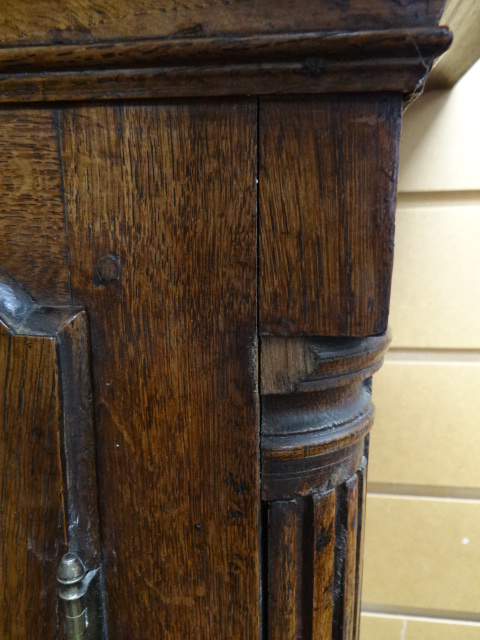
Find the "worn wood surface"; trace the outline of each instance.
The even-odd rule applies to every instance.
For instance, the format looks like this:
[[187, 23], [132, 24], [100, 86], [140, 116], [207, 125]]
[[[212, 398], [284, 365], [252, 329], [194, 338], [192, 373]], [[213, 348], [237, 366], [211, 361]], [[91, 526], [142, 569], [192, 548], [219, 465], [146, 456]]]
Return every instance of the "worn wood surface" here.
[[359, 607], [358, 567], [360, 560], [358, 544], [363, 534], [363, 522], [358, 517], [364, 503], [363, 495], [359, 494], [358, 474], [354, 474], [335, 488], [326, 492], [286, 501], [281, 500], [268, 502], [268, 520], [265, 524], [268, 530], [267, 553], [268, 560], [267, 605], [264, 614], [267, 620], [268, 640], [294, 640], [298, 638], [310, 638], [316, 640], [358, 640], [359, 625], [357, 618]]
[[334, 96], [297, 100], [260, 101], [259, 124], [260, 146], [260, 262], [259, 321], [261, 334], [347, 336], [364, 336], [386, 332], [393, 257], [393, 243], [398, 143], [401, 101], [400, 96]]
[[222, 0], [206, 0], [201, 4], [170, 0], [159, 2], [140, 0], [134, 3], [127, 0], [84, 2], [77, 0], [63, 0], [61, 6], [54, 0], [36, 0], [34, 12], [30, 0], [2, 0], [0, 7], [2, 18], [0, 26], [0, 39], [5, 45], [39, 43], [86, 42], [122, 39], [193, 35], [202, 36], [222, 34], [255, 33], [259, 31], [282, 32], [335, 29], [342, 25], [343, 30], [394, 28], [399, 23], [407, 27], [431, 26], [439, 20], [443, 6], [443, 0], [413, 0], [404, 5], [390, 0], [351, 0], [346, 7], [336, 0], [325, 0], [313, 4], [307, 0], [297, 0], [293, 13], [287, 0], [269, 0], [259, 3], [254, 0], [235, 1], [227, 3]]
[[268, 640], [289, 640], [294, 638], [297, 626], [296, 614], [297, 604], [297, 564], [302, 561], [297, 556], [297, 506], [296, 501], [281, 501], [270, 503], [268, 511], [268, 609], [267, 613], [268, 625]]
[[[293, 13], [288, 2], [224, 2], [209, 0], [201, 7], [183, 3], [85, 3], [69, 0], [54, 12], [51, 0], [38, 0], [35, 15], [25, 1], [0, 3], [0, 101], [106, 101], [19, 111], [4, 110], [0, 129], [1, 267], [30, 292], [37, 303], [84, 305], [90, 322], [94, 412], [82, 404], [78, 420], [97, 424], [100, 517], [110, 633], [117, 640], [145, 637], [259, 640], [261, 615], [268, 640], [303, 638], [356, 640], [365, 486], [363, 474], [365, 440], [373, 420], [369, 378], [379, 368], [385, 349], [392, 258], [398, 136], [403, 94], [420, 89], [432, 58], [449, 43], [449, 32], [435, 27], [443, 3], [352, 0], [347, 8], [332, 0], [312, 5], [303, 0]], [[62, 339], [73, 355], [90, 351], [85, 331], [68, 324]], [[70, 401], [77, 386], [90, 398], [88, 382], [73, 360], [62, 365], [72, 383], [63, 400]], [[181, 101], [179, 97], [269, 95], [276, 98]], [[263, 591], [260, 595], [259, 512], [271, 516], [262, 526]], [[4, 380], [9, 408], [26, 403]], [[140, 103], [140, 98], [174, 98], [176, 102]], [[263, 393], [259, 441], [258, 389]], [[258, 333], [264, 341], [257, 373]], [[8, 625], [20, 625], [7, 606]], [[27, 445], [25, 452], [45, 476]], [[279, 98], [280, 93], [297, 93], [303, 97]]]
[[211, 65], [244, 65], [255, 70], [259, 64], [283, 65], [295, 62], [305, 62], [310, 58], [322, 57], [322, 70], [326, 70], [329, 66], [343, 62], [348, 65], [376, 60], [380, 68], [385, 64], [394, 64], [401, 74], [401, 62], [408, 67], [420, 53], [425, 59], [437, 54], [449, 38], [448, 29], [441, 27], [431, 26], [419, 29], [402, 28], [399, 22], [399, 27], [394, 29], [328, 32], [315, 30], [272, 33], [265, 29], [250, 35], [233, 35], [229, 37], [214, 35], [207, 37], [193, 34], [172, 38], [155, 37], [144, 40], [138, 37], [126, 40], [116, 39], [99, 42], [84, 42], [64, 44], [36, 44], [11, 47], [0, 46], [0, 69], [3, 74], [50, 72], [110, 71], [132, 69], [172, 68]]
[[60, 437], [61, 425], [58, 371], [55, 350], [55, 341], [50, 338], [19, 336], [10, 336], [0, 322], [0, 414], [2, 421], [0, 432], [0, 474], [1, 480], [0, 503], [0, 589], [1, 593], [0, 622], [1, 636], [6, 639], [26, 638], [37, 640], [56, 637], [56, 597], [55, 586], [57, 565], [66, 546], [62, 514], [62, 481], [60, 459]]
[[68, 551], [79, 555], [86, 567], [91, 570], [100, 566], [102, 562], [98, 506], [98, 490], [96, 460], [96, 443], [93, 416], [90, 362], [90, 348], [86, 315], [84, 311], [80, 311], [60, 324], [57, 335], [57, 350], [61, 379], [63, 428], [62, 437], [63, 472], [65, 489], [65, 518], [67, 526]]
[[260, 388], [262, 395], [272, 395], [321, 390], [340, 386], [370, 377], [379, 370], [383, 363], [383, 358], [391, 342], [391, 331], [383, 335], [357, 339], [314, 337], [295, 337], [263, 336], [261, 340], [260, 379]]
[[59, 152], [57, 119], [55, 112], [50, 109], [0, 110], [0, 200], [1, 204], [0, 227], [0, 245], [1, 269], [8, 272], [27, 288], [38, 303], [70, 303], [70, 292], [62, 188], [62, 175]]
[[[309, 338], [262, 336], [260, 349], [261, 401], [261, 431], [262, 499], [268, 507], [268, 550], [268, 608], [265, 614], [268, 620], [269, 638], [311, 638], [315, 640], [358, 640], [364, 524], [368, 432], [372, 425], [371, 376], [380, 367], [391, 338], [387, 335], [367, 338]], [[284, 580], [282, 587], [278, 586], [278, 573], [285, 564], [287, 537], [283, 526], [295, 529], [295, 581]], [[273, 505], [295, 504], [295, 522], [286, 524], [280, 519], [271, 517]], [[295, 628], [282, 636], [277, 630], [282, 628], [281, 615], [284, 615], [283, 629]], [[286, 603], [295, 602], [294, 622]]]
[[[13, 387], [18, 396], [15, 430], [20, 434], [28, 434], [35, 445], [35, 455], [41, 456], [42, 464], [38, 465], [32, 460], [26, 482], [15, 472], [15, 480], [18, 487], [15, 496], [8, 485], [8, 470], [24, 464], [23, 456], [29, 456], [29, 448], [24, 441], [15, 454], [9, 446], [9, 436], [0, 446], [4, 453], [4, 482], [2, 486], [2, 515], [6, 512], [6, 520], [1, 524], [10, 533], [9, 521], [12, 507], [20, 520], [16, 542], [20, 558], [14, 570], [28, 576], [29, 557], [22, 570], [22, 551], [34, 549], [36, 560], [44, 563], [43, 581], [39, 584], [33, 580], [25, 589], [31, 598], [44, 598], [44, 609], [40, 613], [37, 606], [27, 613], [21, 601], [15, 616], [25, 618], [31, 627], [30, 614], [39, 615], [42, 622], [34, 621], [43, 638], [54, 636], [46, 630], [57, 628], [56, 571], [61, 555], [67, 551], [77, 554], [88, 570], [100, 569], [99, 582], [103, 581], [98, 505], [95, 443], [91, 395], [87, 320], [84, 311], [70, 306], [41, 306], [36, 303], [24, 288], [7, 275], [0, 273], [0, 341], [8, 342], [8, 352], [5, 359], [7, 368], [11, 366]], [[29, 364], [29, 351], [36, 344], [41, 346], [40, 357], [34, 379], [24, 374]], [[98, 598], [98, 611], [89, 608], [90, 624], [104, 625], [103, 593]], [[14, 597], [14, 584], [11, 579], [4, 587], [3, 595], [6, 611]], [[5, 422], [16, 401], [5, 393], [3, 400], [3, 413]], [[30, 526], [39, 518], [46, 532], [44, 540], [38, 540], [38, 531], [30, 532]], [[27, 637], [17, 633], [15, 628], [7, 618], [4, 625], [8, 638]], [[11, 549], [2, 547], [0, 562], [8, 567]], [[49, 399], [49, 415], [37, 407], [43, 400], [43, 394]], [[28, 536], [24, 541], [22, 526], [24, 518], [29, 521]], [[10, 379], [8, 371], [3, 382], [5, 390], [9, 389]], [[41, 497], [38, 490], [30, 490], [33, 483], [45, 489]], [[31, 509], [27, 516], [19, 507], [19, 502]], [[36, 544], [44, 544], [44, 557]], [[49, 496], [48, 488], [50, 480], [54, 483]], [[23, 351], [11, 347], [23, 344]], [[57, 553], [46, 552], [53, 547]], [[20, 382], [15, 378], [19, 370]], [[46, 380], [46, 388], [39, 386]], [[38, 572], [38, 567], [33, 567], [33, 573]], [[4, 436], [8, 432], [4, 423]], [[42, 361], [44, 346], [46, 355]]]
[[297, 504], [295, 500], [285, 502], [272, 502], [268, 509], [268, 608], [267, 615], [269, 640], [286, 640], [294, 637], [296, 628], [297, 574], [297, 565], [300, 560], [297, 556]]
[[119, 639], [161, 635], [166, 638], [259, 637], [259, 615], [257, 428], [255, 392], [255, 242], [256, 106], [253, 100], [236, 103], [201, 103], [179, 105], [81, 108], [64, 111], [61, 118], [63, 160], [74, 301], [85, 305], [91, 320], [95, 410], [99, 431], [98, 443], [102, 531], [105, 557], [110, 635]]
[[343, 633], [342, 637], [346, 640], [355, 640], [354, 632], [356, 623], [356, 612], [359, 594], [356, 588], [357, 548], [358, 526], [358, 476], [355, 475], [345, 483], [346, 491], [346, 519], [344, 523], [345, 531], [340, 533], [341, 537], [345, 536], [345, 545], [344, 576], [342, 581], [343, 591]]
[[369, 444], [369, 435], [366, 439], [365, 454], [361, 466], [357, 473], [358, 508], [357, 521], [356, 561], [355, 590], [356, 598], [353, 637], [355, 639], [360, 637], [360, 624], [361, 602], [363, 571], [364, 539], [365, 535], [365, 517], [366, 513], [367, 481]]
[[[58, 112], [25, 110], [13, 122], [30, 122], [28, 143], [18, 143], [15, 156], [5, 140], [6, 154], [39, 175], [42, 163], [51, 168], [48, 190], [38, 178], [24, 201], [10, 193], [9, 182], [1, 184], [8, 206], [16, 213], [22, 235], [9, 232], [4, 239], [8, 269], [36, 298], [85, 305], [92, 326], [92, 359], [100, 489], [100, 507], [110, 630], [118, 638], [131, 638], [147, 631], [176, 639], [181, 635], [259, 638], [258, 452], [255, 357], [256, 243], [256, 101], [65, 108]], [[263, 496], [269, 502], [297, 499], [294, 531], [296, 562], [292, 602], [291, 622], [295, 634], [323, 636], [331, 613], [316, 606], [314, 534], [314, 495], [340, 485], [358, 469], [363, 455], [363, 441], [373, 418], [367, 379], [379, 368], [390, 337], [348, 339], [265, 336], [260, 364], [263, 411]], [[355, 621], [358, 574], [358, 557], [351, 551], [341, 574], [347, 577], [351, 615]], [[37, 196], [45, 191], [53, 196], [43, 236], [34, 232], [43, 222], [43, 202]], [[266, 614], [267, 626], [283, 634], [282, 607]], [[34, 262], [47, 265], [46, 277], [27, 267], [31, 249]], [[23, 178], [12, 159], [6, 166], [15, 185]], [[70, 367], [68, 378], [84, 387], [80, 371]], [[271, 558], [282, 552], [281, 545], [269, 546]], [[67, 324], [72, 336], [86, 334]], [[60, 226], [64, 205], [67, 224]]]
[[343, 21], [339, 32], [301, 31], [288, 33], [203, 37], [192, 35], [179, 38], [138, 40], [116, 40], [96, 43], [50, 44], [0, 48], [0, 102], [26, 102], [121, 98], [154, 98], [231, 95], [299, 94], [342, 91], [355, 92], [381, 90], [402, 93], [419, 92], [434, 58], [447, 48], [452, 38], [448, 29], [431, 26], [420, 29], [398, 28], [394, 30], [345, 32]]
[[333, 594], [335, 559], [335, 526], [336, 498], [335, 489], [323, 494], [313, 495], [314, 519], [314, 552], [313, 593], [312, 640], [331, 640], [331, 634], [333, 618]]
[[336, 339], [261, 337], [260, 372], [268, 381], [261, 387], [262, 418], [261, 422], [262, 496], [265, 501], [294, 498], [299, 495], [310, 495], [327, 491], [344, 482], [361, 466], [364, 450], [364, 439], [373, 424], [370, 377], [381, 365], [390, 341], [389, 334], [365, 339], [340, 338]]

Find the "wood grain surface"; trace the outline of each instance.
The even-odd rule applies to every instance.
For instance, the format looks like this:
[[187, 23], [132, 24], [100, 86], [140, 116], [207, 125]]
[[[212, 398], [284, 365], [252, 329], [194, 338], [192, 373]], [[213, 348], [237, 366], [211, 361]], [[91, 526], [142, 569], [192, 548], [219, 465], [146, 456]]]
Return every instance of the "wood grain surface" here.
[[338, 387], [368, 378], [378, 371], [382, 365], [384, 357], [392, 339], [391, 331], [381, 336], [370, 336], [362, 339], [313, 337], [293, 337], [263, 336], [261, 340], [260, 376], [260, 388], [262, 396], [314, 391]]
[[63, 425], [61, 442], [62, 450], [65, 503], [64, 507], [67, 526], [68, 551], [78, 554], [82, 561], [88, 569], [92, 570], [102, 565], [98, 504], [98, 487], [96, 463], [96, 442], [93, 415], [89, 340], [87, 319], [84, 311], [79, 311], [60, 324], [57, 336], [57, 350], [61, 380]]
[[[98, 105], [58, 110], [3, 112], [15, 146], [9, 145], [5, 135], [5, 180], [1, 183], [7, 214], [0, 217], [6, 231], [0, 239], [6, 250], [2, 264], [39, 301], [85, 305], [91, 325], [103, 557], [106, 569], [109, 630], [117, 639], [139, 637], [143, 633], [178, 639], [181, 636], [258, 639], [260, 598], [259, 599], [258, 508], [258, 424], [256, 399], [256, 165], [257, 104], [255, 100], [129, 106]], [[336, 506], [336, 565], [347, 590], [336, 582], [333, 612], [314, 604], [320, 598], [311, 567], [327, 559], [315, 556], [314, 533], [320, 519], [312, 496], [342, 482], [359, 468], [364, 436], [371, 426], [370, 392], [362, 381], [378, 370], [389, 336], [349, 341], [303, 337], [309, 331], [369, 331], [372, 315], [360, 325], [367, 308], [385, 318], [381, 302], [366, 307], [362, 295], [384, 268], [390, 269], [390, 252], [384, 254], [386, 237], [378, 244], [366, 241], [378, 227], [390, 231], [392, 200], [387, 198], [386, 223], [381, 227], [378, 214], [371, 221], [356, 197], [375, 203], [374, 179], [366, 191], [353, 189], [340, 230], [338, 221], [344, 201], [334, 202], [332, 186], [326, 186], [328, 250], [323, 265], [327, 273], [337, 264], [352, 266], [350, 291], [341, 276], [326, 301], [337, 301], [328, 314], [318, 307], [314, 316], [295, 309], [299, 322], [288, 330], [298, 336], [266, 338], [262, 353], [263, 392], [271, 395], [264, 407], [268, 419], [269, 401], [283, 417], [277, 425], [289, 430], [292, 411], [305, 420], [323, 404], [327, 426], [330, 409], [335, 406], [339, 423], [350, 426], [337, 436], [325, 427], [325, 433], [301, 435], [285, 462], [279, 454], [275, 460], [294, 475], [262, 486], [268, 500], [288, 499], [300, 491], [291, 532], [296, 559], [290, 608], [276, 605], [266, 619], [274, 639], [292, 627], [294, 634], [325, 634], [331, 618], [351, 636], [357, 615], [359, 533], [353, 525], [358, 499], [341, 489]], [[400, 102], [359, 96], [349, 106], [335, 97], [348, 132], [337, 133], [336, 146], [344, 153], [358, 146], [368, 153], [367, 131], [381, 129], [375, 147], [380, 156], [397, 150], [386, 145], [384, 127], [399, 124], [392, 114]], [[307, 229], [305, 244], [311, 253], [286, 239], [293, 292], [303, 282], [306, 298], [315, 303], [319, 286], [311, 277], [318, 263], [303, 271], [312, 255], [310, 241], [317, 228]], [[313, 172], [332, 183], [332, 171], [340, 171], [339, 184], [345, 186], [351, 174], [330, 157], [335, 151], [329, 144], [321, 149], [325, 172]], [[302, 128], [308, 109], [289, 100], [280, 101], [279, 113], [294, 104], [294, 131], [301, 130], [308, 157], [307, 133]], [[297, 173], [303, 181], [296, 192], [277, 175], [278, 185], [306, 198], [313, 180], [308, 164]], [[71, 353], [89, 352], [84, 329], [72, 326]], [[330, 117], [329, 123], [343, 131], [324, 98], [305, 101]], [[275, 254], [285, 239], [275, 234], [261, 237], [261, 248]], [[276, 170], [274, 161], [260, 173], [260, 197]], [[285, 206], [269, 201], [269, 212], [286, 214]], [[283, 552], [279, 541], [270, 556], [280, 562]], [[365, 166], [355, 171], [357, 182], [367, 174]], [[390, 188], [393, 174], [378, 179]], [[84, 386], [73, 367], [68, 376]]]
[[257, 428], [254, 361], [255, 343], [256, 224], [255, 215], [256, 137], [256, 102], [248, 100], [237, 102], [82, 108], [62, 112], [62, 149], [74, 300], [86, 306], [91, 322], [95, 409], [98, 433], [101, 523], [105, 551], [110, 635], [118, 639], [143, 637], [258, 638], [259, 614]]
[[269, 506], [268, 515], [268, 640], [289, 640], [294, 638], [297, 627], [297, 603], [300, 599], [300, 588], [297, 594], [297, 576], [298, 566], [301, 562], [301, 557], [297, 557], [298, 550], [297, 537], [297, 505], [296, 500], [272, 502]]
[[222, 0], [205, 0], [202, 4], [185, 1], [167, 0], [160, 2], [149, 0], [117, 0], [113, 3], [106, 0], [83, 1], [79, 0], [63, 0], [60, 6], [55, 0], [36, 0], [34, 12], [30, 0], [2, 0], [0, 7], [2, 18], [0, 26], [0, 40], [4, 45], [37, 43], [86, 42], [101, 40], [191, 35], [204, 36], [221, 34], [254, 33], [264, 29], [270, 32], [320, 29], [327, 30], [343, 25], [343, 30], [391, 28], [399, 24], [410, 27], [421, 27], [438, 22], [444, 4], [442, 0], [411, 0], [407, 4], [383, 0], [351, 0], [346, 6], [335, 0], [325, 0], [313, 4], [307, 0], [296, 1], [294, 12], [288, 0], [267, 0], [260, 3], [253, 0], [226, 2]]
[[20, 110], [1, 110], [0, 115], [0, 200], [1, 204], [0, 227], [0, 251], [2, 271], [6, 271], [25, 287], [38, 303], [70, 303], [70, 292], [67, 247], [66, 243], [61, 170], [56, 113], [52, 110], [24, 109]]
[[357, 473], [358, 510], [357, 519], [356, 563], [355, 586], [356, 597], [353, 636], [354, 640], [360, 637], [361, 602], [363, 577], [363, 568], [364, 546], [367, 490], [368, 458], [370, 434], [366, 437], [365, 454], [361, 467]]
[[299, 496], [322, 494], [344, 483], [361, 467], [365, 448], [365, 438], [372, 426], [374, 409], [371, 397], [371, 377], [380, 367], [390, 342], [390, 334], [359, 339], [349, 338], [318, 338], [262, 337], [260, 353], [261, 397], [261, 431], [262, 499], [266, 501], [293, 499]]
[[355, 614], [357, 597], [355, 581], [356, 577], [358, 506], [358, 482], [357, 475], [353, 475], [337, 492], [336, 529], [337, 533], [335, 555], [336, 562], [335, 573], [335, 594], [333, 626], [333, 637], [343, 640], [355, 640], [353, 635], [355, 626]]
[[339, 32], [316, 31], [287, 33], [205, 37], [194, 36], [70, 44], [46, 44], [16, 47], [0, 48], [0, 102], [9, 103], [29, 102], [188, 97], [331, 93], [340, 90], [354, 92], [386, 91], [410, 94], [421, 92], [426, 74], [434, 59], [447, 49], [451, 41], [449, 29], [432, 26], [419, 29], [401, 28], [393, 30], [344, 32], [342, 19]]
[[333, 593], [335, 560], [334, 556], [335, 544], [335, 528], [336, 496], [335, 489], [326, 493], [313, 496], [314, 520], [314, 540], [313, 603], [312, 640], [331, 640], [333, 616]]
[[0, 622], [1, 636], [6, 639], [27, 638], [34, 640], [57, 637], [56, 604], [56, 572], [59, 560], [66, 547], [63, 525], [61, 491], [60, 438], [61, 424], [60, 415], [59, 380], [54, 339], [38, 337], [10, 336], [0, 321], [0, 414], [2, 421], [0, 432], [0, 473], [1, 481], [0, 504], [0, 589], [1, 593]]
[[[264, 513], [268, 511], [268, 520], [262, 523], [268, 531], [267, 549], [268, 563], [268, 607], [265, 612], [269, 639], [358, 640], [363, 544], [368, 432], [372, 425], [371, 376], [380, 366], [391, 338], [387, 335], [366, 338], [310, 338], [262, 336], [260, 348], [261, 404], [261, 484]], [[294, 520], [280, 510], [294, 504]]]
[[[305, 63], [308, 59], [322, 57], [324, 68], [344, 62], [348, 65], [376, 60], [380, 67], [389, 63], [395, 65], [402, 76], [401, 64], [410, 66], [420, 53], [426, 60], [437, 53], [450, 37], [448, 28], [432, 26], [422, 28], [401, 28], [370, 31], [306, 31], [270, 33], [267, 28], [257, 33], [227, 37], [216, 35], [206, 37], [193, 34], [180, 37], [131, 38], [127, 40], [115, 39], [100, 42], [50, 43], [0, 47], [0, 70], [2, 74], [16, 75], [20, 73], [103, 71], [170, 68], [196, 66], [198, 74], [205, 65], [221, 66], [227, 69], [236, 64], [236, 76], [242, 73], [242, 67], [254, 69], [260, 64], [283, 65], [299, 62]], [[354, 84], [357, 80], [350, 77], [350, 83]]]
[[267, 620], [268, 640], [295, 640], [300, 637], [318, 640], [358, 640], [359, 623], [357, 618], [360, 604], [359, 566], [362, 562], [359, 546], [362, 542], [363, 524], [362, 512], [364, 503], [363, 486], [359, 484], [360, 471], [336, 487], [326, 492], [305, 496], [298, 496], [292, 500], [270, 501], [267, 506], [268, 520], [265, 524], [268, 532], [267, 548], [268, 556], [267, 604], [264, 614]]
[[259, 120], [260, 150], [259, 208], [260, 212], [260, 263], [259, 320], [261, 334], [347, 336], [362, 336], [385, 333], [387, 324], [392, 265], [398, 141], [400, 122], [401, 96], [360, 96], [332, 96], [298, 100], [261, 100]]

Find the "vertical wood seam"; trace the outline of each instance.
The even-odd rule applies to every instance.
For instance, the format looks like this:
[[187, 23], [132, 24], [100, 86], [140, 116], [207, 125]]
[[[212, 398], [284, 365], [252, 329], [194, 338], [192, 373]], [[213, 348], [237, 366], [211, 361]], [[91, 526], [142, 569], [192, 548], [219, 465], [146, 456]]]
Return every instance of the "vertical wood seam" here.
[[258, 482], [259, 566], [259, 626], [260, 640], [267, 640], [268, 636], [268, 516], [268, 506], [263, 503], [261, 495], [262, 477], [261, 436], [262, 412], [262, 405], [260, 399], [261, 382], [260, 378], [261, 366], [261, 347], [259, 318], [260, 311], [259, 306], [260, 284], [260, 201], [259, 197], [260, 183], [260, 98], [256, 97], [256, 163], [255, 178], [256, 228], [255, 248], [256, 254], [255, 258], [256, 278], [255, 292], [256, 298], [255, 303], [256, 378], [257, 420], [257, 448]]

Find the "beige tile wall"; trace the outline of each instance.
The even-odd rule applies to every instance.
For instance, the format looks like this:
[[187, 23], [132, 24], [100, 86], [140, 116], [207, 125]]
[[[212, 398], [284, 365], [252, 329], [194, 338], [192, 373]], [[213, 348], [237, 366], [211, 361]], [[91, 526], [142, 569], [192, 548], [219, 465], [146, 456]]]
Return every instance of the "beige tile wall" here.
[[[480, 349], [480, 196], [475, 193], [452, 198], [445, 194], [441, 197], [432, 198], [431, 202], [413, 197], [399, 198], [396, 220], [395, 259], [392, 287], [390, 322], [394, 336], [394, 346], [398, 348]], [[480, 161], [478, 168], [480, 188]]]
[[480, 565], [480, 501], [474, 500], [371, 494], [368, 509], [368, 535], [366, 535], [363, 598], [365, 608], [374, 608], [368, 605], [379, 605], [409, 612], [420, 609], [428, 613], [451, 612], [470, 618], [472, 613], [480, 619], [480, 585], [478, 569]]
[[405, 113], [400, 157], [399, 194], [390, 322], [394, 335], [393, 346], [382, 369], [374, 378], [373, 394], [377, 412], [371, 443], [366, 533], [361, 640], [480, 640], [480, 118], [477, 113], [480, 96], [480, 67], [479, 63], [451, 90], [426, 93]]
[[370, 640], [420, 640], [478, 640], [480, 636], [480, 623], [443, 619], [439, 619], [417, 616], [411, 616], [365, 613], [362, 618], [362, 637], [366, 637]]
[[376, 407], [376, 419], [371, 438], [371, 464], [369, 472], [369, 484], [408, 485], [417, 493], [424, 487], [467, 488], [474, 490], [480, 488], [480, 356], [476, 354], [451, 353], [455, 360], [447, 359], [447, 354], [424, 353], [395, 351], [387, 356], [384, 366], [374, 378], [374, 399]]
[[475, 190], [479, 189], [480, 146], [478, 144], [480, 137], [480, 118], [478, 118], [478, 96], [480, 75], [479, 62], [463, 77], [451, 91], [433, 91], [424, 94], [408, 108], [405, 114], [400, 153], [399, 191], [408, 193], [419, 192], [449, 192]]

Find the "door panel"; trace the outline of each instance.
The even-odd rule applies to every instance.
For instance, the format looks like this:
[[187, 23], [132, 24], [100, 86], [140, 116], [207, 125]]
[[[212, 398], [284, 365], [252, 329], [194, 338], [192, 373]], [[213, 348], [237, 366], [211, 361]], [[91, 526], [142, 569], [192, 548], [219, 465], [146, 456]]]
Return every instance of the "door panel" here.
[[0, 110], [0, 270], [7, 272], [21, 284], [38, 303], [68, 304], [71, 298], [65, 230], [64, 207], [58, 123], [58, 112], [50, 109]]
[[119, 638], [257, 638], [259, 622], [257, 408], [254, 362], [256, 319], [256, 105], [254, 100], [237, 103], [200, 103], [179, 105], [77, 108], [61, 113], [62, 150], [73, 300], [87, 308], [91, 322], [95, 411], [98, 430], [101, 523], [106, 560], [107, 601], [110, 635]]
[[11, 336], [0, 323], [0, 414], [2, 421], [0, 432], [0, 472], [1, 482], [0, 505], [0, 536], [1, 540], [0, 583], [2, 602], [0, 609], [0, 633], [3, 638], [28, 638], [32, 640], [55, 637], [55, 574], [60, 557], [66, 548], [61, 505], [62, 488], [60, 458], [60, 405], [55, 342], [51, 338], [34, 336]]

